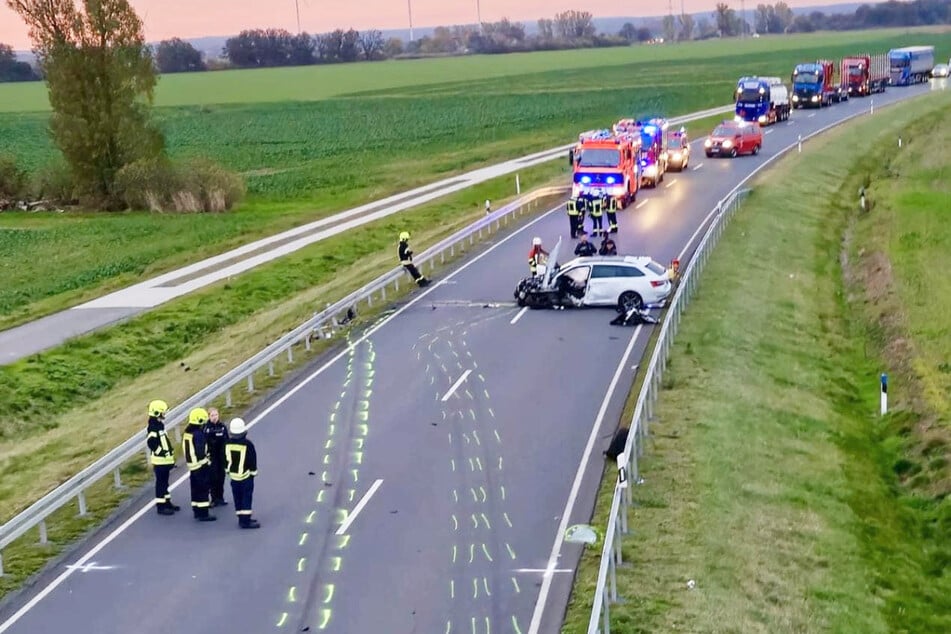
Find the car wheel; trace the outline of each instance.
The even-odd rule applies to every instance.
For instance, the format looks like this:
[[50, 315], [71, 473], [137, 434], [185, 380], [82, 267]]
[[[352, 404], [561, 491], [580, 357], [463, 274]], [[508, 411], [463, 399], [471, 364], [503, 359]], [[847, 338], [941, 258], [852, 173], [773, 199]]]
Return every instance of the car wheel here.
[[759, 144], [755, 145], [754, 146], [752, 152], [752, 153], [754, 156], [758, 154], [760, 150], [760, 148]]
[[736, 158], [738, 155], [738, 151], [736, 147], [735, 147], [731, 150], [730, 154], [731, 158]]
[[622, 293], [618, 300], [618, 304], [617, 308], [618, 312], [627, 312], [636, 308], [641, 308], [643, 305], [643, 299], [638, 293], [631, 291], [627, 291]]

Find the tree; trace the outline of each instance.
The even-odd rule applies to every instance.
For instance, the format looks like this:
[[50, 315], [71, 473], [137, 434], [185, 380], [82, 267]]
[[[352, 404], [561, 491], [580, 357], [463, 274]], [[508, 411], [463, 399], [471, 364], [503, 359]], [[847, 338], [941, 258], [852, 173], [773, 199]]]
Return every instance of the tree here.
[[641, 27], [637, 29], [637, 41], [642, 43], [644, 42], [648, 42], [653, 39], [653, 33], [649, 28], [645, 27]]
[[618, 34], [622, 38], [629, 42], [634, 42], [637, 38], [637, 30], [635, 26], [629, 22], [625, 22], [622, 26]]
[[666, 15], [663, 19], [663, 29], [665, 41], [672, 42], [676, 36], [676, 29], [675, 20], [672, 15]]
[[178, 38], [160, 42], [157, 48], [156, 61], [160, 73], [196, 72], [206, 70], [201, 53], [193, 45]]
[[83, 0], [81, 7], [72, 0], [7, 0], [7, 4], [26, 22], [42, 69], [46, 77], [53, 114], [50, 119], [50, 135], [63, 154], [81, 192], [103, 206], [114, 208], [119, 202], [115, 188], [117, 172], [135, 160], [159, 157], [164, 149], [164, 138], [149, 120], [156, 77], [151, 49], [145, 44], [142, 22], [127, 0]]
[[389, 58], [392, 58], [402, 54], [404, 51], [404, 45], [402, 39], [394, 37], [387, 39], [384, 45], [384, 55]]
[[360, 34], [360, 45], [364, 58], [369, 61], [382, 57], [385, 44], [382, 33], [378, 30], [373, 29]]
[[596, 33], [595, 27], [593, 23], [593, 16], [590, 12], [584, 11], [569, 10], [556, 15], [554, 19], [555, 30], [560, 38], [571, 41], [576, 40], [590, 39], [594, 37]]
[[33, 69], [28, 63], [17, 60], [16, 55], [11, 46], [0, 43], [0, 82], [9, 82], [30, 81], [39, 79]]
[[537, 21], [538, 39], [545, 41], [551, 41], [555, 39], [555, 27], [554, 20], [550, 19], [540, 19]]
[[738, 34], [737, 27], [738, 19], [734, 10], [725, 3], [721, 2], [716, 5], [716, 11], [714, 14], [718, 30], [722, 36], [726, 37]]
[[683, 40], [689, 40], [693, 39], [695, 24], [693, 16], [685, 13], [680, 15], [678, 19], [679, 23], [679, 37]]

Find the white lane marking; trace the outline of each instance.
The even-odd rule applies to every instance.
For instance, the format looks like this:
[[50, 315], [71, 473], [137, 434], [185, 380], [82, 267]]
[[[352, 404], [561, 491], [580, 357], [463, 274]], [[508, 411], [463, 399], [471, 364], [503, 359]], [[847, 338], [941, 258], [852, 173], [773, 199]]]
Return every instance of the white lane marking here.
[[678, 182], [677, 179], [674, 179], [667, 183], [666, 188], [670, 188]]
[[769, 129], [765, 131], [766, 136], [767, 135], [771, 134], [774, 130], [773, 129]]
[[696, 171], [700, 169], [703, 165], [703, 163], [701, 163], [693, 167], [693, 171]]
[[83, 573], [86, 573], [93, 570], [111, 570], [116, 568], [116, 566], [100, 566], [94, 561], [87, 564], [81, 566], [75, 565], [66, 566], [67, 569], [77, 570]]
[[515, 324], [525, 313], [528, 309], [530, 307], [526, 306], [520, 310], [510, 322], [510, 324]]
[[357, 516], [363, 509], [377, 489], [382, 485], [383, 481], [382, 479], [377, 479], [354, 508], [352, 512], [347, 515], [346, 519], [337, 530], [335, 534], [338, 536], [344, 535]]
[[444, 402], [448, 401], [451, 397], [465, 380], [469, 375], [471, 373], [471, 369], [464, 372], [459, 378], [451, 387], [442, 398], [441, 401]]
[[[433, 285], [365, 333], [278, 399], [247, 424], [248, 429], [252, 427], [274, 411], [294, 395], [348, 354], [358, 345], [362, 343], [391, 321], [435, 291], [437, 286]], [[459, 268], [447, 275], [446, 280], [453, 278], [507, 242], [520, 236], [535, 225], [555, 213], [562, 211], [563, 204], [559, 204], [491, 246], [468, 262], [462, 264]], [[40, 591], [0, 626], [0, 634], [5, 632], [34, 607], [73, 574], [74, 569], [67, 569]], [[141, 517], [155, 508], [154, 501], [149, 501], [131, 517], [117, 527], [77, 561], [75, 565], [82, 566], [125, 531]], [[183, 484], [189, 477], [187, 472], [169, 486], [169, 490], [173, 491]]]
[[564, 538], [578, 493], [598, 435], [609, 405], [621, 376], [628, 365], [628, 359], [643, 328], [642, 324], [638, 325], [633, 334], [611, 381], [593, 425], [568, 498], [544, 574], [542, 584], [536, 604], [528, 634], [538, 634], [554, 573], [557, 568], [557, 564]]
[[808, 118], [812, 118], [816, 116], [817, 113], [812, 113], [808, 115]]
[[[519, 569], [515, 569], [514, 572], [521, 573], [546, 573], [549, 571], [546, 569], [542, 569], [523, 568]], [[556, 569], [551, 571], [553, 573], [570, 573], [575, 571], [572, 569]]]
[[635, 206], [635, 209], [639, 209], [645, 205], [649, 202], [649, 199], [645, 199], [643, 200]]

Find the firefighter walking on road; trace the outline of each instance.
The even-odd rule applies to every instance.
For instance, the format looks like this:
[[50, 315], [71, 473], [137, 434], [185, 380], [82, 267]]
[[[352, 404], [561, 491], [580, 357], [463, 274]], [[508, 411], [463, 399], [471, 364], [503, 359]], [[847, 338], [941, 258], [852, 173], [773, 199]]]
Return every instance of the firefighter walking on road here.
[[410, 233], [406, 231], [402, 231], [399, 236], [398, 255], [401, 264], [414, 280], [418, 286], [423, 287], [427, 286], [430, 282], [427, 278], [420, 273], [413, 263], [412, 259], [413, 253], [409, 246]]
[[209, 420], [205, 425], [203, 430], [207, 440], [208, 452], [210, 460], [210, 490], [212, 507], [224, 506], [228, 504], [224, 499], [224, 486], [226, 469], [225, 458], [225, 448], [228, 438], [228, 432], [224, 423], [219, 420], [219, 413], [217, 409], [212, 408], [208, 409]]
[[608, 224], [608, 228], [607, 233], [611, 233], [615, 234], [618, 232], [617, 217], [617, 212], [619, 208], [619, 204], [616, 198], [611, 197], [606, 199], [606, 203]]
[[207, 449], [207, 442], [203, 427], [209, 420], [208, 412], [202, 408], [196, 408], [190, 412], [188, 422], [182, 440], [183, 452], [186, 464], [189, 470], [191, 494], [191, 504], [195, 519], [204, 522], [215, 521], [216, 517], [209, 514], [210, 502], [211, 465]]
[[161, 400], [154, 400], [148, 405], [147, 445], [155, 477], [155, 498], [158, 515], [172, 515], [181, 508], [172, 503], [169, 488], [170, 473], [175, 464], [174, 448], [166, 433], [164, 421], [168, 408], [167, 403]]
[[260, 527], [259, 522], [252, 517], [252, 503], [254, 480], [257, 474], [257, 460], [255, 447], [252, 442], [247, 439], [247, 426], [241, 418], [234, 418], [229, 425], [230, 437], [226, 445], [227, 468], [231, 481], [231, 486], [239, 527], [243, 529], [255, 529]]

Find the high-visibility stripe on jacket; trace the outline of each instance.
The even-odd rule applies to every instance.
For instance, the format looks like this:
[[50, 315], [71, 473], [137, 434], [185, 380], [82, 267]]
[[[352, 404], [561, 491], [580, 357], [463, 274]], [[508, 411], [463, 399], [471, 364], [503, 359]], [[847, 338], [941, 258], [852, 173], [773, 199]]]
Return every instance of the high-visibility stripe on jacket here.
[[152, 465], [171, 465], [175, 462], [173, 446], [167, 435], [163, 423], [154, 417], [150, 417], [148, 422], [147, 435], [147, 444], [150, 454], [150, 461]]
[[242, 437], [229, 440], [225, 448], [228, 473], [232, 481], [240, 482], [257, 475], [257, 466], [256, 451], [254, 445], [248, 440]]
[[575, 200], [569, 200], [567, 204], [567, 214], [570, 216], [575, 216], [580, 214], [577, 204]]
[[182, 439], [183, 452], [186, 464], [190, 472], [196, 470], [206, 465], [210, 465], [210, 459], [207, 453], [207, 447], [205, 435], [200, 425], [188, 425]]

